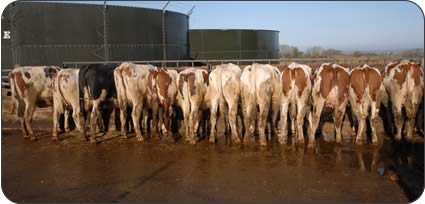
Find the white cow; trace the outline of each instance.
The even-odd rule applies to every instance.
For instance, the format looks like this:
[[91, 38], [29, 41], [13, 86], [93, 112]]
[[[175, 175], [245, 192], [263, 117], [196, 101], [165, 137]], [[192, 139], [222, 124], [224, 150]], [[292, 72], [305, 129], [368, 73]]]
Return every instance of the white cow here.
[[240, 142], [240, 137], [238, 132], [236, 118], [237, 120], [238, 105], [240, 94], [240, 78], [242, 70], [238, 66], [231, 63], [226, 64], [217, 65], [214, 70], [210, 73], [209, 78], [209, 84], [207, 93], [210, 104], [210, 110], [211, 114], [210, 118], [211, 122], [211, 130], [209, 139], [210, 143], [216, 143], [216, 132], [217, 112], [219, 108], [222, 116], [228, 115], [231, 129], [231, 133], [233, 142], [238, 143]]
[[[64, 123], [65, 131], [69, 131], [68, 124], [69, 112], [72, 111], [73, 112], [72, 116], [76, 125], [77, 131], [83, 131], [81, 126], [83, 122], [83, 117], [81, 113], [80, 106], [78, 84], [78, 77], [79, 69], [61, 69], [58, 73], [54, 79], [53, 106], [53, 127], [52, 140], [58, 140], [59, 119], [61, 114], [65, 114], [65, 121]], [[86, 140], [85, 137], [81, 139]]]
[[270, 108], [273, 111], [272, 122], [273, 129], [276, 121], [280, 100], [280, 88], [279, 71], [277, 68], [270, 65], [255, 64], [247, 66], [243, 69], [240, 79], [240, 83], [242, 106], [245, 123], [245, 131], [244, 142], [247, 143], [252, 138], [255, 131], [255, 123], [257, 116], [257, 106], [259, 107], [258, 128], [260, 136], [259, 141], [261, 145], [266, 145], [267, 141], [265, 131], [268, 116]]

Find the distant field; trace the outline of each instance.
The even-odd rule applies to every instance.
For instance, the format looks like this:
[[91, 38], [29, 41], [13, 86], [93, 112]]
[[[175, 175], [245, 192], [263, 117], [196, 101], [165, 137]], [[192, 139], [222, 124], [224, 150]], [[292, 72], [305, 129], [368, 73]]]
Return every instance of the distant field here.
[[[381, 70], [383, 70], [388, 63], [392, 61], [399, 60], [403, 59], [404, 58], [396, 57], [384, 57], [380, 56], [376, 57], [359, 57], [335, 56], [337, 57], [327, 58], [317, 58], [319, 59], [309, 58], [286, 59], [281, 63], [284, 64], [289, 63], [294, 61], [300, 63], [306, 64], [313, 68], [313, 69], [317, 68], [323, 63], [328, 62], [340, 64], [342, 66], [349, 68], [353, 68], [357, 66], [362, 65], [366, 63]], [[419, 62], [423, 59], [416, 58], [418, 59], [410, 59]], [[404, 59], [408, 59], [410, 58], [406, 58]]]

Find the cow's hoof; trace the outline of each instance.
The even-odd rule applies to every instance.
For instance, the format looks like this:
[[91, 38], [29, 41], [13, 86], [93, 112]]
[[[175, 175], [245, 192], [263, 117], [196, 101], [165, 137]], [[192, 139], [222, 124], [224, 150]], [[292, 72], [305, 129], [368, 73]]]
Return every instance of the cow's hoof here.
[[190, 140], [190, 144], [193, 145], [197, 143], [198, 142], [194, 139], [192, 140]]
[[302, 139], [298, 140], [298, 144], [301, 145], [305, 144], [304, 143], [304, 141], [305, 140]]
[[310, 142], [307, 147], [311, 149], [315, 148], [316, 144], [315, 142]]
[[64, 132], [68, 132], [72, 131], [68, 128], [64, 130], [66, 131]]
[[402, 136], [396, 136], [394, 139], [399, 142], [400, 142], [402, 138], [400, 137]]
[[279, 144], [283, 146], [286, 146], [287, 144], [287, 142], [285, 141], [279, 141]]
[[25, 134], [24, 139], [29, 139], [29, 137], [30, 136], [26, 135]]
[[142, 136], [136, 136], [136, 140], [139, 142], [143, 142], [144, 140]]
[[121, 139], [128, 139], [128, 136], [126, 135], [121, 135]]
[[357, 139], [355, 143], [357, 144], [355, 145], [363, 145], [364, 143], [364, 141], [359, 139], [358, 140]]
[[85, 137], [80, 137], [80, 141], [85, 142], [87, 141], [87, 138]]
[[30, 141], [37, 141], [37, 138], [36, 137], [32, 135], [33, 136], [28, 137], [30, 138]]
[[54, 142], [59, 141], [58, 137], [56, 136], [52, 136], [52, 141], [56, 141]]
[[342, 144], [342, 142], [339, 138], [339, 141], [338, 138], [335, 142], [337, 143], [335, 144]]
[[97, 142], [96, 139], [92, 138], [90, 138], [89, 142], [92, 143], [92, 144]]
[[265, 141], [260, 141], [260, 146], [266, 146], [267, 144], [267, 142]]
[[214, 144], [216, 143], [216, 140], [214, 139], [209, 139], [209, 143]]

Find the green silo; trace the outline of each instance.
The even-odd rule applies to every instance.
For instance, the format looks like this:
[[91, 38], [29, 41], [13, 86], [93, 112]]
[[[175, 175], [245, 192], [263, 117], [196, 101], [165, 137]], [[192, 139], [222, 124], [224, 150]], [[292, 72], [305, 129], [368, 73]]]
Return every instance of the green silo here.
[[219, 59], [278, 59], [279, 55], [279, 31], [269, 30], [230, 29], [190, 29], [190, 37], [191, 57], [194, 59], [206, 59], [210, 60]]

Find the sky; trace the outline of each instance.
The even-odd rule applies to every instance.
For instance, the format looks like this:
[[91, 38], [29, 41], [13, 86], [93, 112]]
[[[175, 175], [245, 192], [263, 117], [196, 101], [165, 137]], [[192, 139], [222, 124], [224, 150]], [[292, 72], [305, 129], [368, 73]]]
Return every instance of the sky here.
[[[424, 18], [420, 9], [413, 3], [407, 1], [391, 2], [338, 2], [334, 1], [328, 2], [281, 2], [253, 1], [243, 2], [221, 1], [217, 2], [211, 1], [173, 1], [167, 6], [167, 10], [186, 13], [196, 5], [190, 18], [190, 29], [259, 29], [278, 30], [280, 44], [286, 44], [299, 47], [303, 50], [313, 46], [320, 46], [324, 48], [332, 48], [344, 50], [384, 50], [418, 48], [424, 48]], [[108, 1], [108, 4], [155, 8], [161, 9], [167, 1], [159, 1], [121, 2]]]

